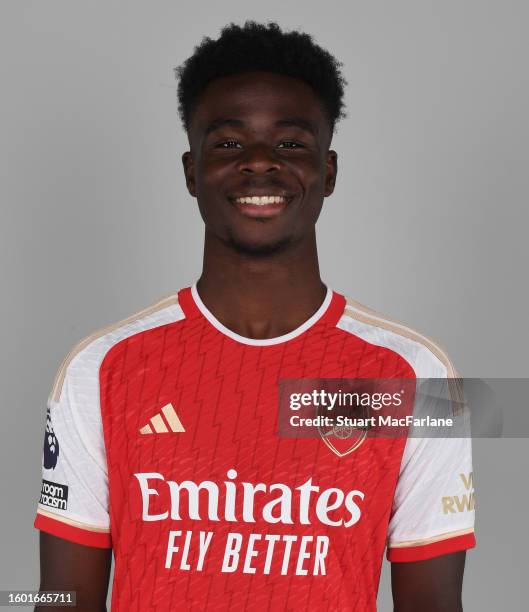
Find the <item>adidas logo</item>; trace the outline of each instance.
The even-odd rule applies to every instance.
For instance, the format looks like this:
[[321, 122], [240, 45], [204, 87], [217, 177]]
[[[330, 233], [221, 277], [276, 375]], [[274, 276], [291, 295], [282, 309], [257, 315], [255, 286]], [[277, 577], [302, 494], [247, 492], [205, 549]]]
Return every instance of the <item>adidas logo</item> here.
[[150, 422], [138, 430], [142, 434], [167, 433], [171, 431], [176, 433], [179, 432], [185, 432], [185, 430], [171, 403], [169, 403], [162, 408], [160, 412], [151, 417]]

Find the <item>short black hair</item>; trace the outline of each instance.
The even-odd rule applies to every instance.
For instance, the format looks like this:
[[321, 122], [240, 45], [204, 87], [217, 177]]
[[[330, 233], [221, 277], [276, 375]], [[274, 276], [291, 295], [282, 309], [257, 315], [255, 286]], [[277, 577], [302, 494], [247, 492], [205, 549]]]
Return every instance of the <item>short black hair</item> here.
[[320, 98], [333, 131], [338, 120], [345, 116], [343, 96], [344, 88], [347, 83], [340, 70], [342, 63], [327, 51], [315, 43], [309, 34], [297, 31], [284, 32], [276, 22], [260, 23], [253, 21], [246, 21], [243, 26], [231, 23], [223, 28], [219, 37], [215, 40], [208, 37], [204, 37], [191, 56], [180, 66], [174, 69], [179, 82], [178, 87], [179, 113], [184, 129], [188, 130], [192, 114], [199, 97], [213, 79], [249, 71], [267, 71], [301, 79], [311, 87]]

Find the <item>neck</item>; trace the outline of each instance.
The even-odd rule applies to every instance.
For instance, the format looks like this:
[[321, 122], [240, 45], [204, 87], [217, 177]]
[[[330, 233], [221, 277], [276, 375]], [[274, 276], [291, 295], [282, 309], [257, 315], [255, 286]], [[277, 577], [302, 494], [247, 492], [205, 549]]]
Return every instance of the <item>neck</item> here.
[[197, 290], [204, 304], [217, 319], [230, 330], [245, 337], [256, 339], [272, 338], [286, 334], [300, 326], [316, 312], [324, 300], [326, 289], [320, 277], [315, 234], [279, 253], [262, 256], [241, 254], [206, 232], [202, 274], [197, 283]]

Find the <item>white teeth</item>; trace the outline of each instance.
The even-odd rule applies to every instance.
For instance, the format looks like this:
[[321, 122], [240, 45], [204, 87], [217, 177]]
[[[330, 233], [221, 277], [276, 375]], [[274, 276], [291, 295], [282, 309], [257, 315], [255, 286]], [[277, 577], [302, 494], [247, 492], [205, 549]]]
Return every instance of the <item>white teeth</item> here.
[[265, 205], [277, 203], [277, 204], [286, 202], [286, 198], [282, 196], [248, 196], [246, 197], [241, 197], [236, 199], [237, 203], [245, 204], [260, 205], [260, 206]]

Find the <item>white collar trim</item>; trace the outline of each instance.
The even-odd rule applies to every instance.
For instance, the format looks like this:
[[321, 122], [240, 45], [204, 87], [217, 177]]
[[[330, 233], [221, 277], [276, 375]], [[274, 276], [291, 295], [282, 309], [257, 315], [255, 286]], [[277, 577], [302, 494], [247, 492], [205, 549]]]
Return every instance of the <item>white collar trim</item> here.
[[300, 326], [288, 333], [277, 337], [264, 339], [254, 339], [245, 337], [234, 332], [222, 324], [207, 308], [199, 296], [195, 282], [191, 288], [191, 294], [196, 305], [201, 312], [212, 325], [220, 332], [234, 340], [240, 343], [256, 346], [266, 346], [278, 344], [288, 341], [300, 335], [307, 330], [319, 320], [327, 310], [331, 302], [333, 291], [327, 286], [327, 292], [323, 302], [316, 312]]

